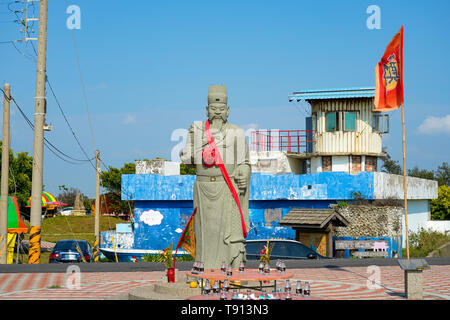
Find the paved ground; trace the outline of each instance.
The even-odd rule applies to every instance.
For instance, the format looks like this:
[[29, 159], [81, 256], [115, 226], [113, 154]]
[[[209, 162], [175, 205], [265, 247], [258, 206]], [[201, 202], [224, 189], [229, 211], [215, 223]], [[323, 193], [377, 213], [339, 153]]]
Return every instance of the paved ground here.
[[[128, 293], [130, 289], [154, 283], [163, 277], [164, 271], [110, 272], [82, 272], [80, 276], [80, 284], [79, 289], [69, 289], [66, 285], [66, 274], [62, 272], [41, 273], [37, 272], [31, 273], [0, 273], [0, 300], [10, 299], [62, 299], [66, 300], [81, 299], [108, 299]], [[311, 280], [311, 294], [327, 299], [340, 300], [354, 299], [369, 300], [377, 299], [390, 300], [404, 299], [404, 275], [399, 266], [379, 266], [381, 287], [377, 289], [368, 289], [367, 280], [375, 274], [365, 266], [347, 267], [330, 266], [315, 268], [300, 268], [290, 269], [294, 274], [293, 284], [297, 280]], [[431, 265], [431, 268], [423, 272], [424, 300], [450, 300], [450, 265]]]
[[[285, 262], [288, 269], [330, 268], [333, 267], [366, 267], [370, 265], [387, 266], [399, 266], [398, 259], [392, 258], [372, 258], [368, 259], [330, 259], [310, 260], [306, 259], [302, 260], [286, 260]], [[147, 262], [133, 263], [121, 262], [119, 263], [80, 263], [79, 266], [82, 272], [136, 272], [163, 271], [165, 266], [161, 263], [155, 263]], [[5, 273], [65, 273], [68, 265], [60, 263], [44, 263], [35, 265], [25, 264], [0, 265], [0, 274]], [[429, 265], [450, 265], [450, 257], [444, 258], [424, 258]], [[191, 270], [193, 262], [188, 261], [184, 262], [176, 262], [177, 269], [184, 271]], [[246, 263], [247, 268], [257, 268], [260, 261], [251, 260]]]

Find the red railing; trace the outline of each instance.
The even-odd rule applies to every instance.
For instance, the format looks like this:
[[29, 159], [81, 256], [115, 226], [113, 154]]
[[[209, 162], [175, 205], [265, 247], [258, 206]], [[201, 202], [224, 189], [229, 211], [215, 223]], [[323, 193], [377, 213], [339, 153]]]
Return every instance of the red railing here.
[[257, 130], [251, 132], [250, 143], [250, 150], [255, 151], [286, 151], [290, 153], [313, 153], [313, 134], [316, 130]]

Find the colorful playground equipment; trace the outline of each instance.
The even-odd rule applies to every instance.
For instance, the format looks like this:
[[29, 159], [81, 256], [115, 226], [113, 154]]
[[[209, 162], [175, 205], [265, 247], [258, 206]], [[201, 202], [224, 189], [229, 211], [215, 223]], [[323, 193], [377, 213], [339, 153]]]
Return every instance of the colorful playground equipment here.
[[20, 213], [18, 203], [16, 197], [8, 197], [8, 227], [7, 250], [7, 264], [12, 264], [14, 256], [14, 250], [16, 242], [20, 246], [21, 237], [18, 235], [28, 233], [28, 228], [25, 224], [20, 217]]

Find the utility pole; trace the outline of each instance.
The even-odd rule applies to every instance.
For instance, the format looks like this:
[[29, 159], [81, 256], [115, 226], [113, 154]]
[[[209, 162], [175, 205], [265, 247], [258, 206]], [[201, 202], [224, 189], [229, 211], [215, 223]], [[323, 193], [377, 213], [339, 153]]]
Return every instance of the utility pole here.
[[47, 28], [47, 18], [48, 0], [39, 0], [39, 24], [38, 41], [37, 64], [36, 83], [34, 137], [31, 200], [30, 223], [29, 256], [28, 263], [33, 264], [40, 263], [41, 243], [41, 220], [42, 210], [41, 203], [42, 199], [43, 169], [44, 129], [46, 110], [46, 99], [45, 95], [46, 73]]
[[4, 98], [3, 121], [2, 155], [1, 172], [1, 193], [0, 216], [0, 264], [7, 264], [7, 248], [8, 226], [8, 191], [9, 169], [9, 165], [10, 123], [10, 101], [11, 97], [10, 92], [10, 84], [4, 84]]
[[100, 233], [99, 227], [100, 221], [100, 216], [101, 212], [100, 207], [100, 198], [99, 189], [100, 182], [99, 184], [100, 176], [100, 153], [97, 149], [96, 152], [96, 188], [95, 209], [95, 233], [94, 254], [94, 262], [98, 262], [99, 258], [99, 243], [100, 237], [99, 233]]

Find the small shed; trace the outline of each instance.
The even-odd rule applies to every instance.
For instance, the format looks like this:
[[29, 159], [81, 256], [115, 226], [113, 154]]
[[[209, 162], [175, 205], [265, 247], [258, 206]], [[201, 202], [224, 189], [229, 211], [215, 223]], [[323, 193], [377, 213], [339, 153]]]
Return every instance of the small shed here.
[[344, 217], [333, 209], [316, 209], [294, 208], [280, 220], [280, 226], [285, 226], [293, 228], [296, 232], [296, 240], [301, 242], [315, 250], [321, 255], [331, 257], [333, 256], [333, 243], [332, 243], [334, 227], [341, 226], [346, 227], [349, 223]]

